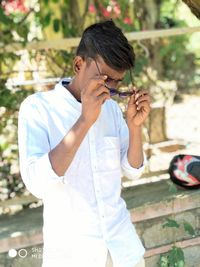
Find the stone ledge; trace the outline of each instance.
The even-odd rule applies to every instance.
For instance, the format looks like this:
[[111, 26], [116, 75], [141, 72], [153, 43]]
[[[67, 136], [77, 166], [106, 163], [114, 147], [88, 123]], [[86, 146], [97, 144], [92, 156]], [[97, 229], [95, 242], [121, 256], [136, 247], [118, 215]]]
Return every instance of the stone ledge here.
[[199, 190], [192, 190], [178, 189], [176, 193], [169, 193], [169, 185], [167, 179], [163, 181], [153, 183], [140, 185], [123, 189], [122, 196], [125, 200], [127, 204], [127, 208], [128, 208], [131, 214], [132, 221], [134, 223], [150, 219], [168, 215], [185, 211], [192, 209], [199, 208], [200, 206], [200, 195]]
[[171, 248], [172, 245], [176, 245], [177, 247], [184, 248], [193, 246], [200, 245], [200, 237], [195, 237], [197, 238], [193, 238], [186, 240], [177, 242], [174, 244], [170, 244], [163, 246], [158, 247], [156, 248], [148, 249], [145, 253], [145, 258], [146, 258], [157, 255], [162, 254], [168, 252]]

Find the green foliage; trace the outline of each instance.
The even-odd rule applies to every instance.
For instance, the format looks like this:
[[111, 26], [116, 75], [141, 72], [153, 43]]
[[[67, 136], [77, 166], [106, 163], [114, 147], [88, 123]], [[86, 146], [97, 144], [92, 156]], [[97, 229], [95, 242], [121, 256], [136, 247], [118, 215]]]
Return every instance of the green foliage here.
[[11, 24], [12, 22], [12, 21], [9, 17], [5, 15], [3, 10], [0, 6], [0, 22], [2, 22], [4, 24]]
[[195, 231], [191, 224], [190, 223], [185, 221], [186, 222], [183, 222], [184, 229], [189, 235], [194, 236], [195, 236]]
[[[168, 252], [160, 256], [158, 264], [159, 267], [185, 267], [185, 259], [183, 250], [179, 247], [178, 247], [174, 244]], [[166, 222], [167, 223], [163, 224], [163, 228], [167, 227], [170, 228], [180, 228], [182, 224], [182, 226], [186, 233], [187, 233], [192, 236], [195, 236], [195, 231], [193, 227], [189, 222], [185, 221], [184, 221], [181, 223], [177, 223], [177, 221], [173, 219], [166, 218]], [[174, 242], [175, 244], [175, 239]]]
[[[177, 36], [179, 37], [175, 37], [168, 39], [162, 39], [162, 44], [161, 48], [159, 52], [162, 60], [163, 67], [165, 71], [165, 76], [170, 80], [176, 80], [178, 84], [179, 88], [181, 88], [185, 89], [186, 85], [189, 85], [193, 83], [193, 77], [195, 76], [195, 72], [194, 55], [188, 52], [186, 48], [188, 40], [187, 37], [183, 36]], [[187, 73], [187, 75], [184, 74]]]
[[175, 246], [173, 246], [169, 251], [167, 254], [168, 255], [163, 255], [160, 257], [159, 264], [160, 267], [185, 267], [185, 261], [184, 254], [181, 248], [179, 248]]
[[164, 225], [163, 223], [163, 228], [167, 227], [174, 228], [172, 227], [176, 228], [179, 228], [180, 226], [176, 221], [168, 218], [166, 219], [167, 221]]
[[16, 15], [12, 15], [6, 16], [6, 15], [3, 9], [0, 4], [0, 20], [1, 24], [0, 29], [1, 43], [7, 44], [14, 41], [13, 35], [17, 36], [19, 42], [20, 40], [22, 43], [27, 41], [28, 34], [30, 25], [28, 21], [25, 21], [24, 23], [24, 17], [27, 15], [23, 15], [19, 13], [14, 14]]
[[55, 32], [59, 32], [60, 26], [60, 20], [58, 19], [54, 19], [53, 22], [53, 27]]
[[163, 255], [162, 255], [159, 260], [159, 264], [158, 262], [159, 267], [169, 267], [168, 262], [168, 257]]
[[44, 28], [48, 26], [49, 26], [49, 25], [51, 21], [52, 12], [48, 12], [44, 17], [45, 18], [41, 19], [42, 24]]
[[0, 160], [1, 164], [0, 171], [0, 200], [13, 197], [17, 194], [20, 194], [24, 192], [24, 186], [20, 178], [19, 172], [18, 161], [17, 135], [17, 122], [18, 112], [19, 106], [23, 99], [34, 92], [21, 89], [10, 90], [5, 87], [5, 81], [0, 80], [0, 92], [1, 96], [0, 101]]
[[169, 265], [173, 266], [173, 265], [177, 267], [184, 267], [185, 265], [184, 253], [183, 253], [182, 249], [175, 246], [173, 246], [171, 250], [170, 249], [168, 256], [169, 254], [168, 260], [169, 258]]

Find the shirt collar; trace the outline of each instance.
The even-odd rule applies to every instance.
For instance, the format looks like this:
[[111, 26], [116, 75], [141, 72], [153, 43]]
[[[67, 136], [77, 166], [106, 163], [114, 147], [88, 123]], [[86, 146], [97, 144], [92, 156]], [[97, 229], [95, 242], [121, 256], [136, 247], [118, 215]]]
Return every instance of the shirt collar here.
[[71, 82], [72, 78], [70, 76], [69, 78], [65, 78], [60, 80], [60, 82], [56, 84], [55, 88], [56, 92], [60, 94], [60, 95], [64, 97], [64, 99], [71, 100], [76, 108], [80, 111], [82, 106], [82, 104], [78, 101], [77, 100], [65, 86]]

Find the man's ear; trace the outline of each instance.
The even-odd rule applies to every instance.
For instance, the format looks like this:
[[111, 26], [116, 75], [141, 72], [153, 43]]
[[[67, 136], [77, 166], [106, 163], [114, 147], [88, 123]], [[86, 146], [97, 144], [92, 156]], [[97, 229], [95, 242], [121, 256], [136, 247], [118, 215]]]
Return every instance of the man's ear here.
[[81, 56], [77, 56], [74, 58], [73, 65], [73, 69], [75, 74], [78, 74], [79, 73], [81, 68], [83, 65], [84, 60], [83, 59]]

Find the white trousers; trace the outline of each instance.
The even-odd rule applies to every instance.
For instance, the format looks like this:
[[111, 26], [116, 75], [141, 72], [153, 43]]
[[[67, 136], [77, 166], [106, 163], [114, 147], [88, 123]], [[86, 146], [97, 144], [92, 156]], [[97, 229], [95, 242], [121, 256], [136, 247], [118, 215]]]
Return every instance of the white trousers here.
[[145, 267], [145, 260], [143, 259], [134, 267]]

